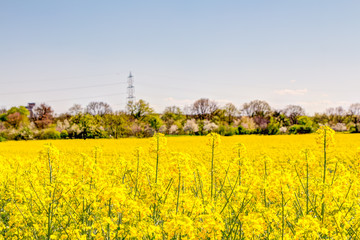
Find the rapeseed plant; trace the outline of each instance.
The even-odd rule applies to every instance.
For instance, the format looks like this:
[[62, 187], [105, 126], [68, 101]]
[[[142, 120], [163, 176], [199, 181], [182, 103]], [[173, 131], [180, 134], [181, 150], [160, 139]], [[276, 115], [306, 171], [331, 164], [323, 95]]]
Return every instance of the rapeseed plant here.
[[321, 127], [316, 135], [295, 136], [303, 141], [300, 145], [293, 136], [277, 136], [272, 138], [253, 136], [222, 138], [214, 132], [205, 137], [191, 137], [167, 138], [158, 132], [149, 140], [137, 139], [90, 141], [85, 144], [79, 141], [55, 141], [44, 145], [36, 155], [32, 151], [39, 142], [8, 142], [0, 144], [0, 239], [355, 239], [359, 238], [360, 220], [360, 153], [358, 146], [354, 145], [354, 135], [335, 135], [329, 127]]

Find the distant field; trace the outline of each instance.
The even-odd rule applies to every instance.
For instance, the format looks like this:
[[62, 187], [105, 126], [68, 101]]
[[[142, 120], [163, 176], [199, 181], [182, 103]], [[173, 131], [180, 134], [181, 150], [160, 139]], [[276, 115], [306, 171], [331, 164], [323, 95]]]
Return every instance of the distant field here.
[[329, 129], [327, 134], [262, 136], [254, 135], [223, 137], [218, 135], [204, 136], [165, 137], [161, 135], [148, 139], [129, 138], [116, 140], [104, 139], [95, 140], [9, 141], [0, 143], [0, 210], [0, 238], [65, 239], [121, 239], [125, 238], [164, 239], [240, 239], [244, 238], [265, 239], [281, 239], [354, 238], [359, 235], [360, 219], [360, 134], [332, 134]]
[[[25, 154], [30, 157], [36, 157], [44, 144], [50, 143], [57, 147], [63, 153], [68, 153], [74, 155], [84, 152], [91, 152], [92, 148], [96, 146], [101, 147], [106, 155], [119, 154], [126, 154], [131, 153], [136, 147], [143, 147], [145, 150], [149, 145], [149, 139], [135, 138], [125, 138], [116, 140], [108, 139], [66, 140], [45, 140], [23, 141], [10, 141], [0, 143], [0, 156], [6, 156], [10, 157], [19, 156]], [[222, 137], [222, 148], [229, 150], [233, 144], [240, 142], [245, 144], [250, 155], [256, 155], [263, 153], [278, 156], [286, 154], [280, 151], [286, 150], [289, 153], [297, 154], [301, 148], [311, 148], [316, 149], [315, 142], [315, 134], [308, 134], [304, 135], [278, 135], [268, 136], [250, 135]], [[194, 154], [201, 148], [205, 148], [206, 136], [182, 136], [178, 137], [171, 137], [167, 138], [167, 145], [170, 151], [182, 151]], [[337, 149], [353, 152], [360, 146], [360, 134], [336, 134], [335, 136]]]

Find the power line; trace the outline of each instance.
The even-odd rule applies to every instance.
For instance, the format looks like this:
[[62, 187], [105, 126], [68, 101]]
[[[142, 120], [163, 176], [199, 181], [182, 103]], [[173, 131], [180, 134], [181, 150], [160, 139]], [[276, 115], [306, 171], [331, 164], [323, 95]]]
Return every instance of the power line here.
[[116, 96], [125, 94], [127, 93], [117, 93], [113, 94], [101, 95], [96, 96], [86, 97], [70, 98], [64, 99], [60, 99], [45, 101], [46, 102], [58, 102], [65, 101], [74, 100], [83, 99], [96, 98], [103, 97]]
[[102, 84], [87, 86], [77, 87], [61, 88], [42, 90], [27, 91], [19, 92], [1, 93], [2, 96], [7, 95], [28, 94], [33, 93], [51, 92], [58, 91], [63, 91], [79, 89], [83, 89], [99, 87], [113, 86], [115, 85], [124, 84], [127, 82], [118, 82], [116, 83]]
[[[117, 76], [120, 74], [96, 74], [92, 75], [86, 75], [74, 77], [67, 77], [60, 79], [52, 78], [54, 79], [41, 79], [37, 80], [37, 82], [41, 82], [62, 81], [74, 79], [80, 79], [96, 77], [111, 76]], [[0, 85], [5, 84], [12, 84], [27, 83], [31, 82], [32, 83], [36, 81], [32, 80], [25, 80], [23, 81], [16, 81], [0, 82]]]

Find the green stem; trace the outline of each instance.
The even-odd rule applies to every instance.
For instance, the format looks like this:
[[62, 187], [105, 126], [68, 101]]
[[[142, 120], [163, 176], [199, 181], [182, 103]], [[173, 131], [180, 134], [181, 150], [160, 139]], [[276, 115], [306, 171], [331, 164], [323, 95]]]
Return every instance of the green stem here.
[[139, 163], [140, 153], [138, 150], [137, 155], [137, 169], [136, 178], [135, 193], [134, 197], [136, 197], [136, 196], [138, 189], [138, 182], [139, 168]]
[[306, 155], [307, 168], [306, 172], [307, 170], [306, 181], [306, 214], [308, 214], [309, 210], [308, 212], [309, 207], [308, 209], [309, 199], [309, 172], [308, 157], [307, 152]]
[[159, 156], [159, 137], [157, 134], [157, 149], [156, 154], [157, 152], [156, 165], [156, 174], [155, 183], [157, 183], [158, 173]]
[[[51, 238], [51, 234], [52, 216], [52, 202], [50, 202], [48, 208], [48, 228], [47, 239], [50, 240]], [[50, 155], [50, 151], [48, 148], [47, 157], [48, 155], [49, 171], [49, 180], [51, 186], [52, 180], [52, 167]], [[50, 190], [49, 197], [49, 199], [52, 199], [52, 195]]]
[[[109, 200], [108, 216], [110, 219], [111, 217], [111, 197]], [[107, 239], [110, 239], [110, 225], [108, 222], [107, 227]]]
[[[324, 151], [324, 165], [323, 182], [323, 189], [322, 198], [321, 197], [322, 201], [324, 197], [324, 190], [326, 178], [326, 170], [327, 158], [326, 139], [327, 130], [325, 128], [324, 133], [324, 147], [323, 145]], [[322, 223], [324, 220], [325, 208], [325, 204], [323, 201], [322, 206]]]
[[211, 200], [213, 197], [213, 186], [214, 182], [213, 184], [214, 178], [214, 154], [215, 144], [215, 140], [213, 136], [212, 141], [212, 152], [211, 167]]
[[281, 189], [282, 199], [282, 240], [284, 239], [284, 230], [285, 226], [284, 213], [284, 199], [283, 192]]
[[326, 141], [326, 128], [324, 132], [325, 133], [324, 136], [324, 147], [323, 145], [324, 149], [324, 169], [323, 182], [325, 185], [326, 176], [326, 172], [327, 156]]
[[179, 180], [178, 187], [177, 202], [176, 209], [176, 213], [178, 213], [179, 204], [180, 192], [181, 177], [180, 167], [179, 169]]

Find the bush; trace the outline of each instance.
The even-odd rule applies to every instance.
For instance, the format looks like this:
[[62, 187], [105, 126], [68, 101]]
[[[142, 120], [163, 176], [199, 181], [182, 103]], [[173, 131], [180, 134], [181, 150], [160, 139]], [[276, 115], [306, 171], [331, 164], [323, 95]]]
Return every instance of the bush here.
[[67, 131], [66, 130], [62, 130], [60, 134], [60, 137], [63, 139], [65, 139], [69, 137], [69, 135]]
[[300, 134], [311, 133], [313, 132], [313, 128], [309, 125], [292, 125], [288, 130], [290, 134]]
[[218, 129], [217, 130], [218, 133], [223, 136], [231, 136], [235, 135], [238, 130], [234, 127], [233, 127], [226, 125], [219, 125]]
[[275, 135], [279, 133], [280, 125], [277, 121], [276, 123], [272, 118], [266, 129], [263, 130], [263, 134], [271, 135]]
[[239, 125], [237, 129], [237, 134], [242, 135], [249, 134], [249, 132], [246, 128], [241, 125]]
[[351, 126], [350, 125], [349, 132], [352, 133], [360, 133], [360, 124], [355, 124]]
[[59, 132], [52, 128], [48, 129], [47, 129], [43, 131], [40, 135], [40, 139], [60, 139], [61, 137]]
[[7, 140], [6, 138], [0, 136], [0, 142], [3, 142]]
[[34, 134], [29, 127], [22, 127], [24, 128], [20, 129], [14, 137], [15, 140], [28, 140], [33, 139], [34, 135]]

